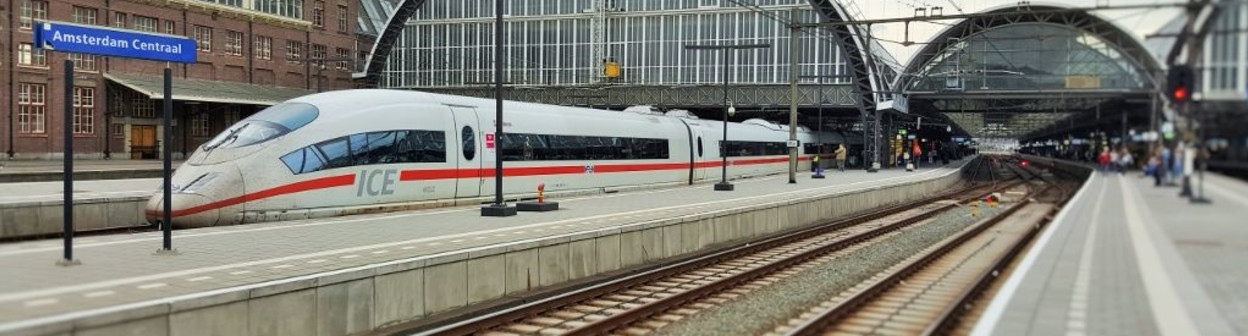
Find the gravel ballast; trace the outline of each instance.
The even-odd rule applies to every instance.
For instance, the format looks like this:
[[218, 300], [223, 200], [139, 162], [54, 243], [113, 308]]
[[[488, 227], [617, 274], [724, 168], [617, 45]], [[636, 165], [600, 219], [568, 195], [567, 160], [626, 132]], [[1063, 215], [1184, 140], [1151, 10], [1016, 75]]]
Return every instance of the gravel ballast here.
[[1003, 209], [981, 208], [979, 217], [971, 217], [969, 208], [954, 208], [922, 224], [916, 224], [827, 263], [821, 264], [721, 305], [706, 309], [691, 317], [676, 322], [655, 331], [661, 335], [689, 336], [756, 335], [767, 333], [811, 307], [831, 298], [859, 283], [988, 216], [993, 215]]

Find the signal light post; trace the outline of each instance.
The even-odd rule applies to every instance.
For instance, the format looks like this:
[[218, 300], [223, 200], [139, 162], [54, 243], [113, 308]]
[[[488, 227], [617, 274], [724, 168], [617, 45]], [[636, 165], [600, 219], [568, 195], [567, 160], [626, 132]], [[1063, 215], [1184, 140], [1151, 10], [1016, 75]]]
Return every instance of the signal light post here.
[[[1203, 169], [1198, 169], [1192, 165], [1203, 162], [1194, 158], [1202, 152], [1203, 142], [1200, 128], [1204, 125], [1198, 127], [1189, 122], [1187, 127], [1195, 134], [1195, 142], [1186, 146], [1183, 154], [1184, 160], [1184, 173], [1181, 180], [1181, 189], [1180, 196], [1189, 197], [1190, 202], [1200, 204], [1212, 202], [1203, 195]], [[1167, 71], [1166, 94], [1180, 114], [1193, 118], [1190, 99], [1196, 82], [1195, 73], [1190, 65], [1174, 65]], [[1191, 176], [1192, 171], [1197, 172], [1200, 184], [1195, 193], [1192, 187]], [[1194, 150], [1190, 147], [1199, 146]]]
[[1185, 108], [1187, 102], [1190, 98], [1195, 78], [1193, 70], [1190, 66], [1182, 65], [1176, 65], [1168, 70], [1166, 83], [1167, 87], [1167, 93], [1171, 101], [1175, 104]]
[[714, 190], [719, 191], [730, 191], [734, 190], [734, 185], [728, 182], [726, 172], [728, 164], [727, 157], [729, 153], [727, 132], [730, 112], [733, 108], [728, 98], [728, 88], [729, 50], [736, 50], [757, 49], [770, 48], [771, 44], [741, 44], [731, 45], [725, 44], [723, 45], [685, 45], [685, 50], [716, 50], [721, 51], [722, 65], [723, 93], [724, 110], [723, 121], [723, 130], [721, 146], [721, 182], [714, 184]]

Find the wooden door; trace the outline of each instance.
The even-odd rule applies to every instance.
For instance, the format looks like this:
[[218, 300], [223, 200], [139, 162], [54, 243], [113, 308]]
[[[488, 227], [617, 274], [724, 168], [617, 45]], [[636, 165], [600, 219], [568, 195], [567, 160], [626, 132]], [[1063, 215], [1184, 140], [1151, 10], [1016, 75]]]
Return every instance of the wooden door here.
[[132, 159], [155, 159], [157, 151], [156, 127], [149, 125], [131, 125], [131, 153]]

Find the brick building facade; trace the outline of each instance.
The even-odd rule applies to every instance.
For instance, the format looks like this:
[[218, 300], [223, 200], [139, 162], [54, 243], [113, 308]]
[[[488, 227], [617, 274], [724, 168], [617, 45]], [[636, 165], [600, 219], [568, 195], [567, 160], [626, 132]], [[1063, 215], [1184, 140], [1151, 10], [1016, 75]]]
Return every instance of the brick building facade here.
[[[46, 159], [62, 157], [64, 109], [64, 61], [68, 58], [75, 60], [74, 118], [75, 156], [155, 159], [161, 138], [162, 93], [159, 84], [165, 63], [36, 50], [31, 44], [33, 22], [44, 20], [80, 23], [186, 36], [196, 39], [199, 47], [198, 64], [172, 64], [175, 87], [173, 156], [182, 157], [235, 121], [278, 101], [314, 92], [321, 84], [325, 90], [350, 88], [354, 62], [323, 62], [299, 61], [290, 59], [321, 58], [352, 58], [361, 47], [355, 34], [358, 1], [349, 0], [0, 0], [0, 43], [9, 55], [0, 59], [0, 111], [0, 149], [9, 157], [19, 159]], [[259, 91], [269, 95], [252, 96]]]

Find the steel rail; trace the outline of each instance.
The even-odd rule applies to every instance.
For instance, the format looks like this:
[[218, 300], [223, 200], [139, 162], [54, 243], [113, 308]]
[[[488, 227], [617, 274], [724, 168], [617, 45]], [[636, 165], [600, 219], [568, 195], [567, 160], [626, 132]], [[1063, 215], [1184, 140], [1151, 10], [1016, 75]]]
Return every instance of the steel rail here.
[[812, 259], [859, 244], [876, 237], [892, 232], [933, 217], [957, 205], [947, 204], [937, 208], [873, 229], [854, 234], [829, 244], [808, 250], [792, 256], [685, 291], [640, 306], [585, 325], [569, 331], [563, 335], [593, 335], [606, 334], [614, 330], [622, 328], [656, 314], [748, 282]]
[[[857, 233], [832, 243], [805, 251], [795, 255], [685, 291], [663, 298], [606, 318], [598, 320], [569, 331], [563, 335], [592, 335], [605, 334], [617, 329], [623, 328], [657, 314], [740, 285], [821, 256], [838, 251], [934, 217], [959, 205], [956, 203], [952, 203], [870, 230]], [[975, 192], [975, 196], [958, 200], [965, 203], [1001, 189], [989, 188], [988, 192]], [[985, 189], [981, 187], [972, 190]]]
[[[587, 287], [562, 293], [488, 314], [421, 332], [417, 335], [467, 335], [487, 330], [562, 307], [634, 287], [658, 279], [699, 269], [726, 260], [746, 256], [814, 236], [831, 232], [874, 220], [880, 219], [898, 212], [910, 210], [951, 198], [966, 201], [975, 199], [984, 193], [984, 186], [969, 186], [962, 189], [844, 219], [831, 221], [798, 230], [783, 233], [758, 241], [726, 248], [706, 254]], [[941, 208], [956, 206], [951, 204]], [[974, 195], [967, 198], [966, 194]]]
[[1008, 218], [1013, 214], [1028, 204], [1030, 200], [1025, 200], [1008, 208], [1000, 214], [976, 224], [973, 229], [964, 231], [955, 238], [946, 242], [932, 252], [920, 258], [910, 262], [897, 271], [884, 278], [873, 283], [866, 288], [856, 293], [849, 298], [789, 331], [786, 335], [793, 336], [819, 335], [830, 326], [856, 311], [880, 295], [891, 289], [905, 278], [921, 270], [967, 241]]
[[[920, 335], [928, 335], [947, 334], [954, 328], [964, 315], [973, 301], [979, 298], [1014, 260], [1029, 244], [1047, 224], [1047, 219], [1026, 234], [1005, 253], [1001, 255], [993, 262], [991, 267], [977, 275], [975, 284], [958, 294], [952, 304], [946, 307]], [[1046, 217], [1050, 217], [1061, 207], [1054, 207]], [[1050, 186], [1036, 194], [1055, 188], [1054, 186]]]

